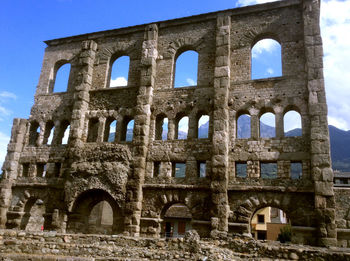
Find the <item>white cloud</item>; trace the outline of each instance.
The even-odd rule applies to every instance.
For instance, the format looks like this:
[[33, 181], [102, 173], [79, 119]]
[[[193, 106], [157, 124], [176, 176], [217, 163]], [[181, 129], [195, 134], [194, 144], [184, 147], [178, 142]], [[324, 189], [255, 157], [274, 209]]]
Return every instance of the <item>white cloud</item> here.
[[258, 58], [261, 53], [266, 52], [272, 53], [277, 47], [278, 49], [279, 44], [278, 42], [272, 39], [265, 39], [261, 40], [255, 44], [252, 50], [252, 58]]
[[189, 120], [187, 116], [185, 117], [183, 117], [179, 122], [179, 131], [181, 131], [187, 133], [188, 131], [188, 124]]
[[1, 132], [0, 133], [0, 173], [2, 172], [1, 169], [2, 166], [5, 159], [5, 158], [7, 151], [7, 144], [9, 143], [10, 137]]
[[3, 105], [9, 101], [9, 100], [13, 100], [17, 99], [17, 96], [13, 93], [6, 91], [1, 91], [0, 94], [0, 121], [2, 121], [4, 120], [4, 116], [8, 116], [13, 112]]
[[110, 82], [110, 87], [126, 86], [127, 86], [127, 82], [128, 82], [126, 78], [124, 77], [117, 77], [117, 78], [113, 80], [112, 78]]
[[267, 71], [268, 74], [272, 75], [274, 72], [274, 70], [272, 68], [268, 68]]
[[197, 84], [193, 79], [189, 78], [187, 78], [186, 81], [189, 85], [190, 86], [195, 86]]
[[350, 128], [350, 119], [349, 115], [350, 109], [350, 79], [349, 75], [350, 61], [350, 34], [346, 33], [350, 31], [350, 0], [343, 1], [335, 0], [321, 1], [321, 29], [323, 41], [324, 53], [324, 73], [329, 115], [328, 118], [330, 124], [342, 129], [349, 130]]
[[238, 6], [245, 6], [249, 5], [260, 4], [264, 3], [278, 1], [276, 0], [238, 0], [237, 3]]
[[18, 98], [17, 97], [15, 94], [7, 91], [3, 91], [1, 92], [0, 93], [0, 100], [9, 98], [14, 99]]

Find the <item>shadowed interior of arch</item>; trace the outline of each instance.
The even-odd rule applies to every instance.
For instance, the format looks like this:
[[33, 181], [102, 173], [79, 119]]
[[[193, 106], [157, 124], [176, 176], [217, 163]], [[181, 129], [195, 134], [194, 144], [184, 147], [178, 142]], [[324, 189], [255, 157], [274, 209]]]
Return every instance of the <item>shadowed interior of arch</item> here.
[[68, 230], [75, 232], [104, 234], [114, 234], [123, 232], [124, 228], [124, 219], [120, 207], [112, 196], [106, 191], [99, 189], [93, 189], [84, 192], [79, 195], [75, 201], [68, 222]]

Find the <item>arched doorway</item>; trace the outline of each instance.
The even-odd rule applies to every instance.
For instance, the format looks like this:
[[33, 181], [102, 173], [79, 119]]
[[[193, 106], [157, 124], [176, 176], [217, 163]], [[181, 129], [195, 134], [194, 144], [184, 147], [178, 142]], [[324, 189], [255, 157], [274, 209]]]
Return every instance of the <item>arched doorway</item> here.
[[266, 206], [268, 207], [261, 208], [256, 211], [253, 216], [250, 223], [252, 236], [257, 240], [271, 240], [290, 241], [291, 233], [290, 221], [286, 214], [283, 210], [270, 206]]
[[165, 209], [163, 216], [162, 235], [162, 236], [169, 237], [183, 237], [185, 234], [185, 232], [191, 229], [191, 224], [192, 216], [190, 211], [186, 205], [180, 203], [176, 203]]
[[41, 199], [35, 198], [30, 198], [25, 205], [24, 209], [24, 213], [21, 220], [20, 229], [30, 231], [40, 231], [44, 230], [44, 226], [45, 218], [44, 219], [45, 211], [45, 207], [44, 203]]
[[124, 219], [122, 211], [112, 196], [105, 191], [98, 189], [94, 189], [83, 192], [79, 195], [73, 206], [72, 212], [70, 214], [68, 224], [68, 231], [81, 233], [96, 234], [116, 234], [124, 232]]

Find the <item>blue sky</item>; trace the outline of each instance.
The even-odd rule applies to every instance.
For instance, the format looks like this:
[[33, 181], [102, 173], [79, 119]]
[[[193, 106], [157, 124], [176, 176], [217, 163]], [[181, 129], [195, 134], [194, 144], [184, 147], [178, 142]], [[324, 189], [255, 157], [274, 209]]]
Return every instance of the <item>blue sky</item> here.
[[[137, 0], [131, 1], [105, 0], [2, 0], [0, 11], [0, 33], [1, 37], [0, 48], [0, 167], [6, 153], [6, 148], [10, 135], [13, 118], [28, 118], [34, 99], [35, 88], [38, 83], [44, 51], [46, 46], [42, 41], [46, 40], [146, 23], [232, 8], [239, 6], [268, 2], [272, 1], [260, 0], [190, 0], [164, 1], [156, 0], [145, 1]], [[326, 87], [329, 109], [329, 123], [346, 130], [350, 129], [350, 118], [348, 114], [350, 110], [350, 77], [346, 78], [345, 75], [350, 76], [347, 68], [350, 68], [350, 34], [343, 34], [350, 31], [350, 0], [343, 1], [337, 0], [323, 0], [322, 5], [322, 30], [325, 53], [325, 73]], [[272, 50], [273, 44], [260, 47], [266, 51]]]

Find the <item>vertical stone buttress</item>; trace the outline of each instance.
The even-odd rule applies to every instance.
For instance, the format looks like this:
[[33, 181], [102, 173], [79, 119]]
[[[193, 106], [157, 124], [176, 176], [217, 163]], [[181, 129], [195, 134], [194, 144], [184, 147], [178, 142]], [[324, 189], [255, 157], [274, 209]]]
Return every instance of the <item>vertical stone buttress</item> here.
[[12, 185], [13, 181], [18, 177], [19, 163], [20, 154], [22, 151], [24, 143], [26, 131], [27, 119], [14, 119], [11, 134], [11, 138], [7, 150], [7, 154], [2, 169], [2, 174], [3, 176], [0, 185], [0, 228], [5, 228], [7, 220], [7, 211], [10, 205], [12, 196]]
[[[89, 91], [91, 87], [92, 81], [93, 67], [97, 48], [97, 44], [92, 40], [87, 40], [82, 42], [82, 48], [78, 58], [77, 66], [78, 66], [77, 70], [78, 72], [73, 84], [74, 84], [74, 101], [71, 120], [71, 125], [68, 146], [69, 149], [74, 148], [79, 148], [83, 149], [84, 143], [83, 138], [84, 128], [86, 113], [89, 107]], [[62, 223], [61, 228], [62, 231], [65, 231], [67, 223], [66, 224], [67, 217], [65, 217]], [[68, 164], [72, 164], [71, 159]], [[69, 168], [69, 165], [64, 167]]]
[[153, 90], [155, 81], [156, 67], [156, 61], [158, 54], [157, 50], [158, 28], [156, 24], [152, 24], [145, 27], [144, 40], [142, 46], [141, 69], [140, 87], [138, 92], [137, 103], [135, 110], [135, 121], [133, 143], [134, 147], [133, 154], [133, 175], [127, 186], [128, 194], [127, 192], [126, 215], [125, 221], [126, 229], [126, 233], [133, 236], [139, 236], [143, 194], [142, 189], [146, 166], [146, 159], [149, 139], [151, 116], [151, 106], [153, 98]]
[[230, 82], [230, 30], [231, 20], [229, 16], [220, 15], [217, 17], [216, 40], [216, 53], [214, 77], [214, 100], [213, 123], [213, 133], [212, 146], [213, 150], [212, 163], [211, 187], [213, 208], [212, 219], [212, 230], [211, 234], [214, 238], [217, 233], [226, 233], [228, 230], [228, 215], [229, 211], [227, 190], [228, 184], [228, 162], [229, 126], [228, 122], [229, 118], [228, 103], [228, 98]]
[[96, 55], [97, 45], [93, 40], [82, 41], [82, 48], [81, 52], [79, 56], [78, 65], [79, 67], [77, 76], [74, 81], [74, 102], [71, 121], [71, 126], [69, 138], [69, 147], [79, 147], [83, 145], [82, 137], [84, 132], [85, 116], [86, 112], [89, 107], [89, 92], [92, 82], [92, 77], [94, 60]]
[[311, 145], [310, 151], [311, 155], [311, 171], [315, 186], [315, 209], [318, 221], [319, 231], [319, 245], [324, 246], [335, 246], [337, 242], [336, 238], [335, 209], [335, 202], [333, 188], [333, 172], [331, 168], [329, 136], [327, 117], [327, 108], [324, 85], [323, 74], [323, 55], [322, 42], [320, 34], [319, 20], [320, 10], [320, 0], [303, 0], [303, 11], [304, 33], [307, 81], [307, 85], [309, 93], [309, 100], [308, 104], [309, 108], [310, 124], [311, 129], [310, 133]]

